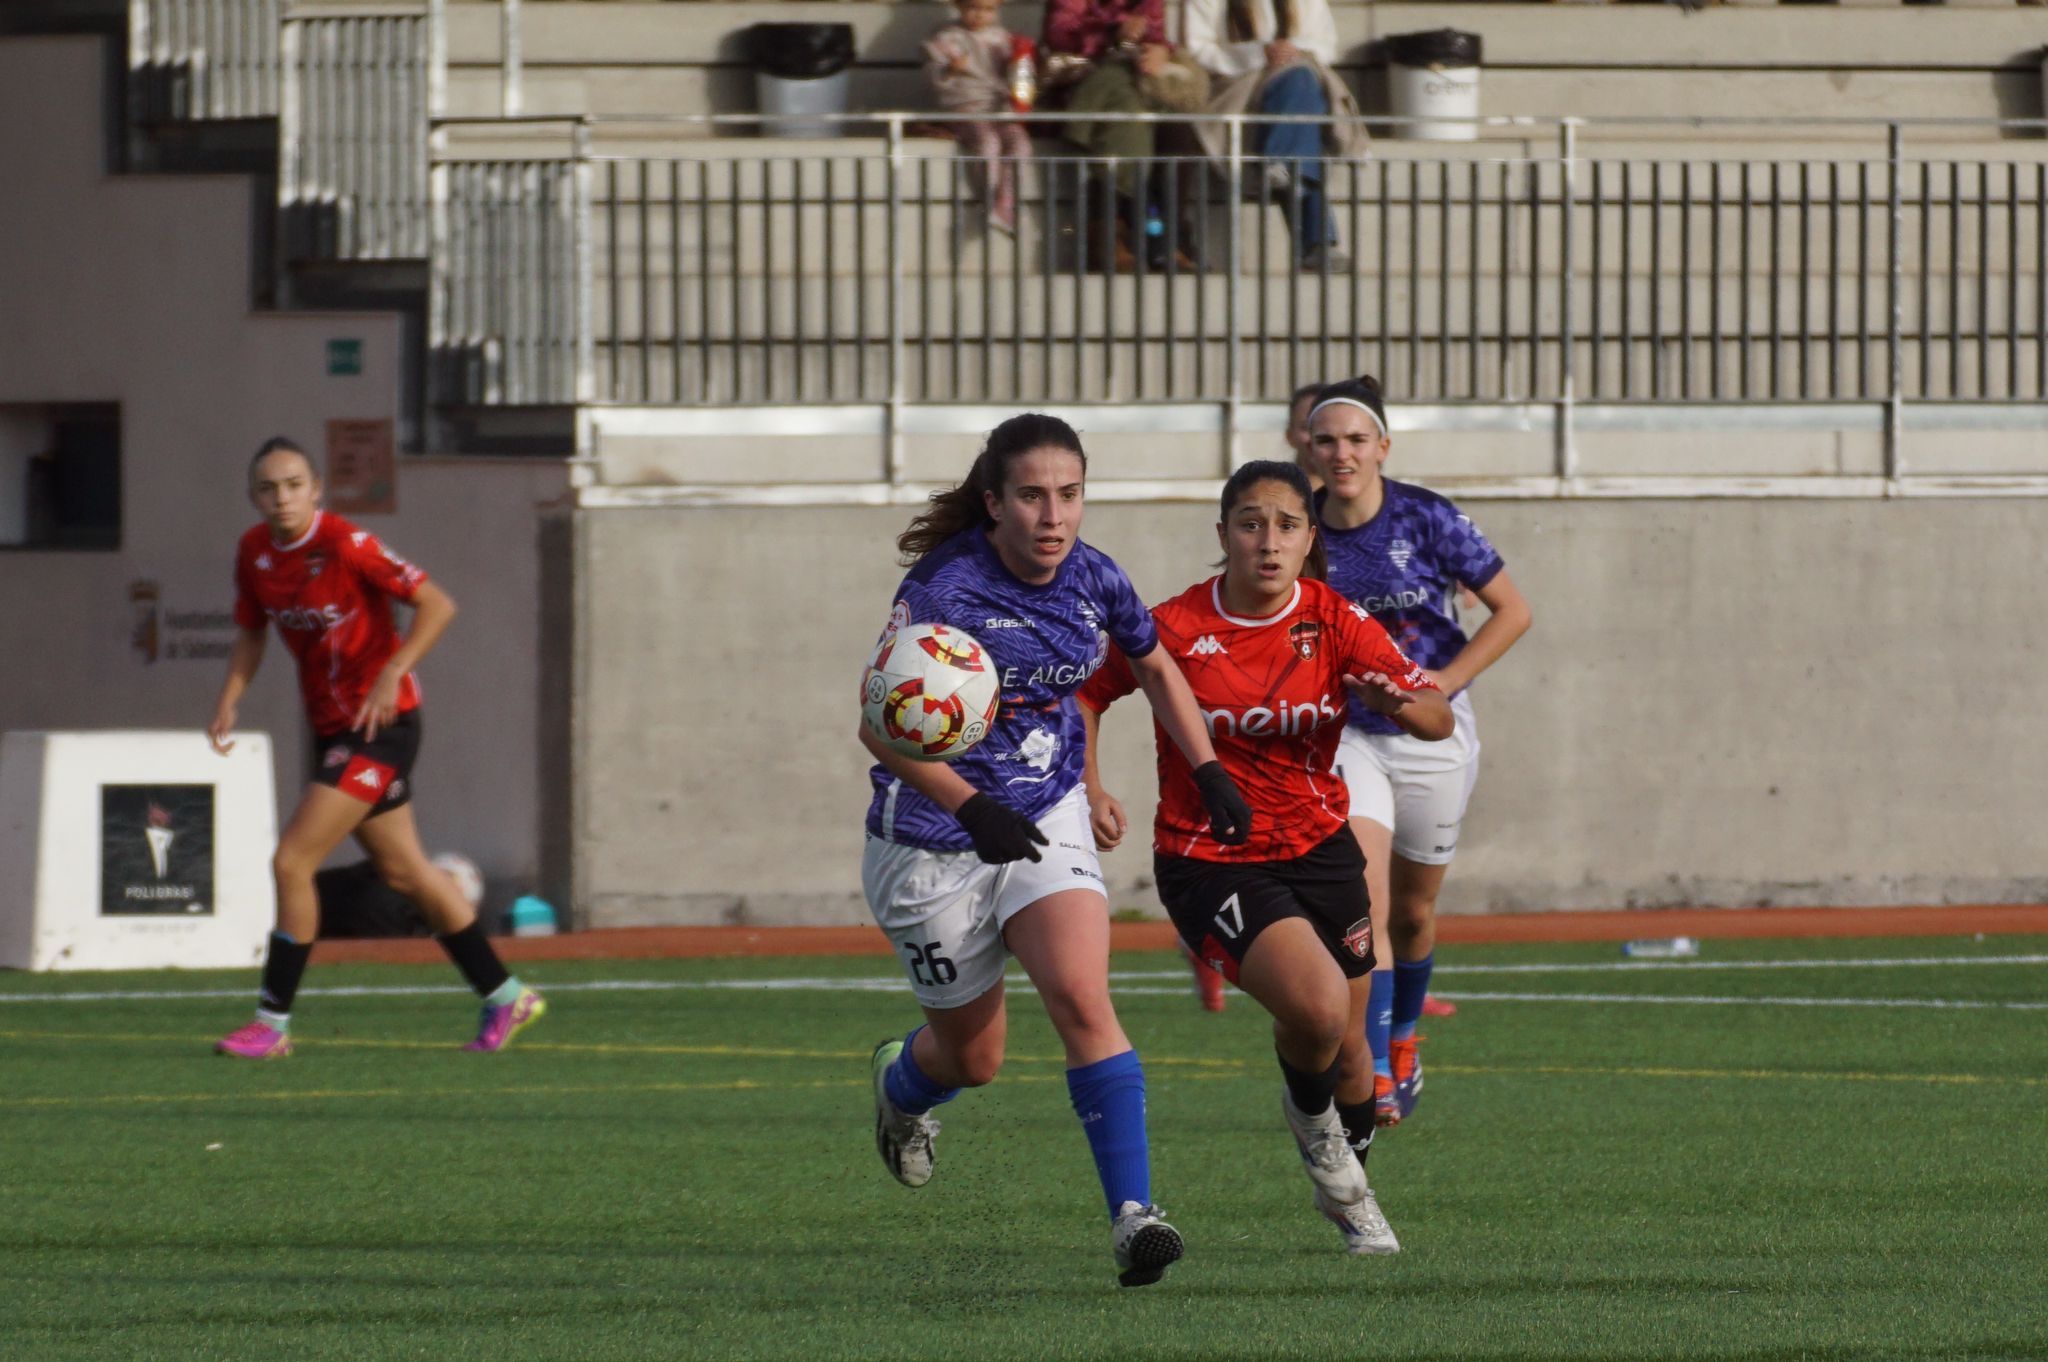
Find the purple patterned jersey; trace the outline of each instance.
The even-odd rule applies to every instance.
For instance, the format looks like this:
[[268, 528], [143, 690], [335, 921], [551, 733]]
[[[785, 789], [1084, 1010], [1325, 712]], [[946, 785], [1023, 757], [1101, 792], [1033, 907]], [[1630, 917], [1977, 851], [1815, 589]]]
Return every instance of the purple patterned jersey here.
[[[1432, 672], [1450, 663], [1468, 640], [1452, 611], [1452, 593], [1461, 584], [1477, 591], [1503, 569], [1505, 562], [1473, 522], [1445, 497], [1417, 486], [1385, 478], [1383, 506], [1369, 523], [1347, 531], [1322, 527], [1329, 564], [1329, 583], [1347, 598], [1365, 607], [1409, 657]], [[1350, 725], [1369, 733], [1396, 733], [1402, 731], [1390, 719], [1371, 713], [1353, 700], [1350, 706]]]
[[[1084, 759], [1084, 729], [1072, 694], [1103, 664], [1112, 641], [1128, 658], [1148, 655], [1158, 643], [1154, 622], [1123, 571], [1106, 554], [1078, 541], [1049, 584], [1033, 586], [1020, 581], [1004, 566], [982, 528], [966, 530], [936, 547], [912, 568], [899, 589], [885, 634], [914, 623], [938, 623], [962, 630], [978, 641], [997, 665], [1002, 702], [995, 724], [983, 742], [949, 764], [974, 788], [1037, 820], [1079, 783]], [[869, 771], [874, 794], [865, 824], [870, 834], [897, 843], [943, 851], [971, 850], [972, 841], [958, 820], [891, 776], [879, 763]]]

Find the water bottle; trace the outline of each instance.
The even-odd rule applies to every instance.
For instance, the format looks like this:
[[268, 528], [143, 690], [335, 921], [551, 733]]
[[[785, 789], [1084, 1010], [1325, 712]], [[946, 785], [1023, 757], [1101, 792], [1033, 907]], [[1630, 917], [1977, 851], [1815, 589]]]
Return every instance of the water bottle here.
[[1638, 939], [1625, 942], [1622, 946], [1623, 956], [1638, 959], [1671, 959], [1696, 957], [1699, 953], [1699, 941], [1695, 938], [1681, 936], [1672, 938]]
[[1015, 112], [1029, 113], [1035, 105], [1038, 88], [1037, 71], [1035, 57], [1035, 45], [1031, 39], [1021, 36], [1015, 36], [1012, 45], [1012, 58], [1008, 72], [1008, 83]]

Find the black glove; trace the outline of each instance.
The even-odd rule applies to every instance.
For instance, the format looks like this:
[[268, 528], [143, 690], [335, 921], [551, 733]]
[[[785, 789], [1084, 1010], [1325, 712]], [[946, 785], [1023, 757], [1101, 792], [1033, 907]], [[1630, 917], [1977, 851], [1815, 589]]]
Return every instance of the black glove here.
[[976, 793], [956, 811], [955, 816], [971, 836], [977, 854], [984, 863], [1000, 865], [1020, 860], [1041, 861], [1037, 848], [1048, 844], [1047, 838], [1032, 821], [1010, 807], [983, 793]]
[[1213, 760], [1193, 769], [1193, 777], [1210, 817], [1210, 829], [1213, 837], [1220, 845], [1231, 846], [1243, 845], [1249, 838], [1252, 822], [1252, 811], [1241, 795], [1234, 781], [1220, 761]]

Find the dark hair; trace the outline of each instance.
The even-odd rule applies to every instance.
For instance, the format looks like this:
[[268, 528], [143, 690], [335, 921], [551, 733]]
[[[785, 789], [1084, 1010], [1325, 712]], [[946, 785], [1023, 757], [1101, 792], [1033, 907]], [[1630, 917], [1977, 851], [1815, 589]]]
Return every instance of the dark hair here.
[[278, 452], [293, 452], [301, 456], [316, 479], [321, 475], [310, 453], [290, 438], [278, 434], [264, 441], [251, 458], [248, 467], [248, 480], [253, 483], [256, 466], [268, 455]]
[[1327, 557], [1315, 510], [1312, 486], [1307, 475], [1297, 464], [1276, 460], [1255, 460], [1240, 466], [1225, 483], [1221, 496], [1219, 519], [1227, 523], [1233, 509], [1252, 487], [1271, 480], [1287, 485], [1299, 495], [1312, 533], [1311, 543], [1301, 574], [1316, 580], [1327, 580]]
[[1015, 459], [1034, 450], [1048, 447], [1076, 454], [1086, 471], [1086, 456], [1077, 433], [1064, 420], [1042, 413], [1025, 413], [1008, 419], [992, 430], [965, 479], [954, 488], [931, 494], [929, 505], [899, 537], [896, 544], [906, 566], [965, 529], [990, 526], [983, 493], [1000, 492], [1006, 487], [1008, 466]]
[[1303, 398], [1318, 395], [1326, 385], [1320, 382], [1312, 382], [1302, 385], [1294, 390], [1289, 400], [1289, 410], [1291, 415], [1293, 407], [1299, 404]]
[[1346, 398], [1363, 403], [1371, 410], [1378, 421], [1383, 435], [1390, 434], [1379, 381], [1371, 375], [1362, 375], [1338, 381], [1322, 387], [1316, 394], [1316, 405], [1335, 398]]

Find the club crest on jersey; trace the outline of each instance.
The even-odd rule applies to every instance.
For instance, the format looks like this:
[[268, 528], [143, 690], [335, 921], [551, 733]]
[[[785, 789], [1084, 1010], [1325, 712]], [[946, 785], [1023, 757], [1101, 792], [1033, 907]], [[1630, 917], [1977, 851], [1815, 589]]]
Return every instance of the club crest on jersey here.
[[1289, 627], [1289, 641], [1303, 660], [1313, 659], [1320, 634], [1320, 623], [1316, 621], [1301, 621]]
[[1406, 571], [1413, 554], [1413, 545], [1405, 538], [1395, 538], [1388, 545], [1388, 556], [1398, 570]]
[[307, 561], [308, 576], [316, 578], [320, 576], [326, 564], [325, 554], [308, 554]]
[[1372, 933], [1370, 917], [1357, 920], [1345, 933], [1343, 939], [1344, 945], [1357, 958], [1362, 960], [1370, 958], [1372, 951]]

